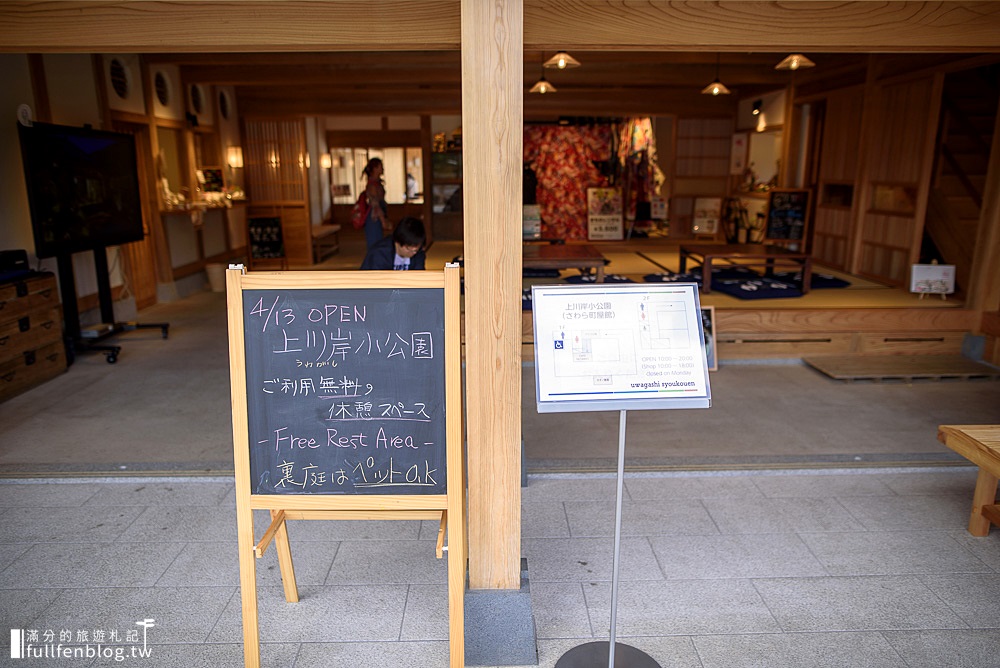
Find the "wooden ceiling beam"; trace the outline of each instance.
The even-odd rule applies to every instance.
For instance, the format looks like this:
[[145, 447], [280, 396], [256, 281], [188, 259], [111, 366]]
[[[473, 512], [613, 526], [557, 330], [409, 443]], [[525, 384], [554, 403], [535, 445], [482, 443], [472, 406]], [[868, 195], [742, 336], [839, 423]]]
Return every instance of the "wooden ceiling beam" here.
[[[458, 85], [461, 79], [460, 65], [455, 54], [448, 58], [423, 58], [411, 53], [398, 57], [366, 53], [357, 54], [302, 54], [301, 60], [294, 54], [244, 54], [244, 59], [228, 57], [222, 64], [203, 59], [199, 65], [183, 55], [174, 62], [180, 64], [183, 81], [189, 83], [242, 86], [331, 86], [336, 87], [379, 86], [408, 88], [415, 84]], [[657, 54], [655, 59], [632, 53], [608, 53], [592, 60], [593, 52], [585, 52], [586, 66], [570, 70], [545, 70], [546, 76], [557, 86], [591, 87], [610, 86], [703, 86], [715, 77], [716, 67], [712, 54], [671, 54]], [[720, 78], [729, 85], [783, 87], [792, 79], [789, 72], [774, 70], [775, 57], [769, 54], [764, 60], [758, 54], [742, 55], [729, 54], [726, 62], [719, 66]], [[818, 62], [817, 67], [796, 73], [796, 82], [804, 84], [826, 77], [838, 68], [847, 68], [863, 73], [868, 56], [852, 54], [812, 54]], [[544, 70], [526, 54], [523, 73], [525, 80], [535, 81]], [[171, 62], [169, 55], [158, 54], [156, 62]]]
[[[143, 55], [148, 62], [210, 67], [217, 66], [244, 66], [248, 67], [281, 65], [296, 66], [349, 66], [363, 64], [368, 66], [390, 68], [410, 65], [433, 66], [452, 66], [460, 68], [460, 52], [456, 50], [382, 51], [363, 50], [310, 52], [300, 51], [276, 52], [148, 53]], [[368, 44], [369, 50], [375, 45]]]
[[602, 95], [589, 92], [568, 91], [564, 93], [561, 89], [557, 93], [546, 95], [526, 95], [524, 106], [525, 118], [533, 120], [566, 116], [652, 116], [674, 115], [681, 116], [726, 117], [735, 113], [738, 100], [736, 95], [716, 97], [689, 91], [617, 91]]
[[866, 1], [827, 2], [804, 0], [749, 2], [740, 0], [709, 2], [661, 0], [627, 3], [616, 0], [580, 0], [572, 3], [559, 0], [530, 0], [525, 2], [525, 49], [563, 49], [638, 48], [669, 50], [742, 51], [823, 51], [848, 52], [939, 51], [995, 51], [1000, 49], [1000, 2]]
[[459, 114], [461, 109], [461, 96], [458, 87], [448, 91], [412, 90], [401, 93], [397, 91], [390, 94], [383, 90], [354, 91], [349, 95], [321, 95], [314, 91], [307, 91], [300, 95], [278, 96], [249, 96], [238, 93], [238, 106], [242, 115], [308, 116], [339, 115], [376, 115]]
[[457, 0], [335, 0], [324, 2], [289, 0], [266, 2], [258, 0], [188, 0], [169, 2], [130, 0], [95, 2], [88, 0], [0, 0], [0, 52], [95, 52], [102, 53], [288, 51], [365, 51], [377, 48], [382, 51], [460, 49], [460, 9]]
[[[862, 52], [1000, 52], [1000, 3], [985, 1], [863, 1], [828, 2], [811, 0], [720, 1], [650, 0], [629, 3], [618, 0], [525, 0], [524, 41], [526, 51], [587, 50], [768, 52], [799, 51]], [[0, 52], [27, 53], [57, 52], [120, 53], [312, 52], [460, 50], [460, 4], [458, 0], [333, 0], [329, 1], [191, 0], [168, 2], [133, 0], [94, 2], [85, 0], [0, 0]]]
[[308, 65], [304, 66], [276, 65], [247, 66], [241, 65], [198, 66], [186, 65], [181, 67], [181, 77], [187, 83], [197, 83], [217, 85], [290, 86], [323, 86], [327, 85], [346, 86], [369, 85], [390, 86], [394, 85], [411, 86], [417, 83], [444, 83], [459, 85], [461, 81], [460, 66], [412, 66], [389, 68], [368, 67], [362, 64], [347, 66], [326, 66]]
[[[523, 95], [526, 119], [554, 119], [561, 115], [585, 116], [662, 115], [666, 114], [685, 115], [725, 116], [733, 114], [740, 95], [716, 97], [705, 95], [689, 88], [641, 89], [610, 88], [602, 89], [561, 90], [551, 95]], [[457, 87], [451, 90], [422, 91], [415, 90], [390, 94], [384, 90], [357, 91], [349, 96], [326, 93], [306, 92], [288, 96], [254, 96], [238, 95], [238, 104], [243, 115], [300, 116], [351, 115], [370, 114], [376, 108], [381, 115], [459, 114], [461, 109], [461, 94]]]

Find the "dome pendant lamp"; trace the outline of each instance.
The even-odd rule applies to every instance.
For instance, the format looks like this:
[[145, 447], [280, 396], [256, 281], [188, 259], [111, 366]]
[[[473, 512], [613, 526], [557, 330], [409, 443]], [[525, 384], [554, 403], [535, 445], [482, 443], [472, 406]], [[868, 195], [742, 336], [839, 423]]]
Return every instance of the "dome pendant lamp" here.
[[794, 70], [807, 68], [815, 66], [815, 63], [802, 54], [791, 54], [785, 58], [775, 66], [775, 70]]
[[543, 62], [541, 70], [541, 78], [533, 85], [529, 91], [532, 94], [543, 94], [556, 92], [557, 90], [552, 84], [545, 79], [544, 72], [545, 65]]
[[721, 54], [717, 54], [716, 74], [714, 81], [704, 88], [701, 92], [703, 94], [709, 94], [714, 96], [731, 94], [729, 90], [719, 79], [719, 69]]
[[531, 93], [543, 94], [556, 92], [557, 90], [551, 83], [547, 81], [543, 75], [532, 87], [528, 92]]
[[545, 68], [550, 68], [565, 69], [580, 67], [580, 62], [564, 51], [560, 51], [544, 63]]

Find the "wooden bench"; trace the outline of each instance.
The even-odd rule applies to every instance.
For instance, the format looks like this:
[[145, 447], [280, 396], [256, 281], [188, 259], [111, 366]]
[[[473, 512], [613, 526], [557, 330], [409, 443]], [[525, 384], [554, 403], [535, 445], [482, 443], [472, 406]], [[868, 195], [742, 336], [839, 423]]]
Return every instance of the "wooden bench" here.
[[981, 537], [988, 535], [991, 524], [1000, 525], [1000, 506], [996, 502], [998, 483], [1000, 476], [1000, 425], [940, 425], [937, 438], [948, 447], [979, 467], [968, 529], [970, 534]]
[[335, 224], [322, 224], [320, 225], [313, 225], [311, 229], [312, 238], [313, 258], [314, 263], [319, 263], [328, 256], [339, 252], [339, 232], [342, 226]]

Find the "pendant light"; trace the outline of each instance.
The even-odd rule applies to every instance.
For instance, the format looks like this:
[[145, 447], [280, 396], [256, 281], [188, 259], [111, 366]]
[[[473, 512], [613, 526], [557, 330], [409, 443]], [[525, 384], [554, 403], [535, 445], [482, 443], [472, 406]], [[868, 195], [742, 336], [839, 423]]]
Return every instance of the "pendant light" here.
[[719, 69], [721, 57], [721, 54], [717, 54], [716, 73], [714, 81], [704, 88], [701, 92], [703, 94], [709, 94], [714, 96], [731, 94], [729, 90], [719, 79]]
[[777, 70], [794, 70], [816, 66], [815, 63], [802, 54], [791, 54], [786, 57], [774, 67]]
[[543, 75], [528, 92], [531, 93], [543, 94], [557, 92], [557, 89], [548, 82]]
[[580, 66], [580, 62], [564, 51], [560, 51], [544, 63], [544, 68], [553, 68], [562, 69], [575, 68]]
[[544, 72], [544, 62], [543, 64], [541, 78], [533, 85], [529, 91], [529, 93], [540, 94], [553, 93], [558, 90], [549, 82], [545, 79]]

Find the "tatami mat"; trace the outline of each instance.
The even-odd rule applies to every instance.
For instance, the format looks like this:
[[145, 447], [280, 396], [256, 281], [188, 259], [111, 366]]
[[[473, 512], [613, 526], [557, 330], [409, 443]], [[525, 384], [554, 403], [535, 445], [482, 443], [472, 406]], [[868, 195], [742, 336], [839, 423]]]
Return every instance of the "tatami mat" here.
[[[743, 300], [716, 292], [701, 295], [702, 304], [721, 308], [744, 309], [778, 308], [785, 309], [862, 308], [955, 308], [963, 306], [963, 302], [955, 297], [922, 299], [902, 288], [891, 287], [814, 263], [814, 272], [831, 275], [848, 281], [850, 285], [845, 288], [813, 290], [801, 297], [789, 299], [759, 300]], [[636, 282], [643, 282], [644, 275], [679, 271], [679, 256], [676, 243], [670, 244], [661, 239], [647, 239], [628, 242], [594, 243], [610, 262], [605, 269], [606, 274], [624, 276]], [[342, 235], [341, 251], [313, 269], [350, 270], [359, 268], [364, 252], [364, 239], [352, 231]], [[447, 263], [464, 256], [463, 241], [436, 240], [427, 253], [427, 269], [440, 270]], [[534, 284], [557, 283], [580, 273], [574, 269], [560, 271], [559, 278], [525, 278], [523, 286], [528, 287]]]

